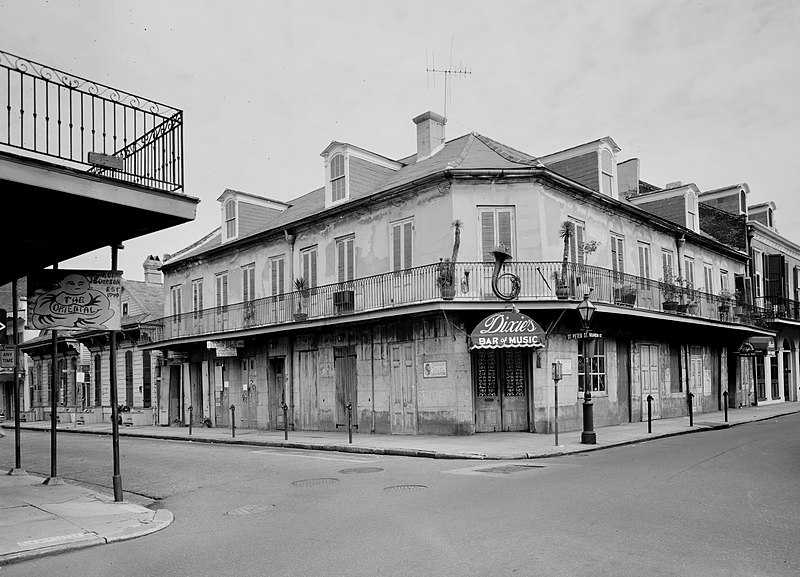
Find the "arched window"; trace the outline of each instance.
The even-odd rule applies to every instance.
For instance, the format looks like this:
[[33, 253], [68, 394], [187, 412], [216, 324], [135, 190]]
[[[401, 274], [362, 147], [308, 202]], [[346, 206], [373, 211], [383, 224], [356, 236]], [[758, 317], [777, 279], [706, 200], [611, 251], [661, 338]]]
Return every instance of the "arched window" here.
[[332, 159], [330, 165], [332, 200], [334, 202], [344, 199], [346, 195], [344, 157], [342, 154], [337, 154]]
[[225, 204], [226, 238], [234, 238], [236, 235], [236, 200], [230, 199]]

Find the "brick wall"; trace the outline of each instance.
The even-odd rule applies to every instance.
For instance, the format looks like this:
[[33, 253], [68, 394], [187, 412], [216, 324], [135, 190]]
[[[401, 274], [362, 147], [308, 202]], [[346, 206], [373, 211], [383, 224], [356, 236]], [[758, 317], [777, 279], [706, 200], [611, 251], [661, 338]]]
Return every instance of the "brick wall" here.
[[746, 215], [734, 214], [707, 204], [704, 202], [699, 204], [699, 219], [700, 229], [713, 237], [723, 243], [740, 250], [746, 250]]

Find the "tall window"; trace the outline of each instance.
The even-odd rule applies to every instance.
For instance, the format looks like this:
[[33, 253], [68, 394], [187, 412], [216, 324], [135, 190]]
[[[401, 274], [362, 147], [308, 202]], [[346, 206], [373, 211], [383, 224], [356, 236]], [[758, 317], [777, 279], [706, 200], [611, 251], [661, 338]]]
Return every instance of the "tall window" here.
[[354, 268], [354, 235], [348, 237], [336, 240], [336, 261], [338, 282], [343, 282], [353, 280], [355, 275]]
[[230, 199], [225, 204], [225, 215], [226, 237], [229, 239], [237, 236], [236, 224], [237, 212], [236, 200]]
[[338, 154], [331, 159], [330, 167], [332, 200], [334, 202], [344, 199], [346, 195], [345, 168], [344, 163], [344, 155]]
[[197, 279], [192, 281], [192, 305], [193, 315], [195, 319], [202, 318], [203, 304], [203, 279]]
[[308, 288], [312, 288], [317, 286], [317, 247], [315, 246], [301, 251], [301, 264], [302, 274]]
[[684, 259], [684, 278], [687, 287], [694, 290], [696, 289], [695, 283], [694, 262], [694, 258], [686, 256]]
[[650, 251], [650, 245], [641, 241], [637, 244], [639, 267], [639, 276], [649, 279], [651, 274], [650, 265], [651, 260]]
[[763, 286], [763, 275], [764, 269], [763, 262], [764, 260], [762, 252], [754, 248], [751, 253], [753, 253], [752, 260], [754, 270], [755, 296], [760, 297], [764, 295]]
[[170, 288], [171, 310], [172, 315], [177, 316], [181, 314], [182, 305], [181, 300], [181, 285], [175, 285]]
[[142, 356], [143, 371], [142, 382], [142, 393], [143, 391], [142, 406], [145, 408], [151, 408], [151, 388], [152, 384], [151, 371], [151, 356], [149, 351], [143, 351]]
[[577, 264], [585, 264], [585, 254], [581, 249], [583, 245], [585, 237], [585, 226], [584, 222], [573, 219], [570, 219], [574, 226], [574, 234], [569, 241], [570, 245], [569, 247], [570, 261]]
[[392, 269], [395, 271], [412, 268], [413, 238], [413, 219], [408, 219], [403, 221], [392, 223]]
[[675, 278], [676, 274], [674, 266], [674, 260], [672, 251], [666, 249], [662, 249], [662, 264], [663, 278], [664, 282], [669, 283]]
[[217, 308], [217, 312], [223, 312], [226, 310], [228, 303], [228, 274], [227, 271], [215, 275], [215, 303]]
[[285, 290], [285, 278], [284, 274], [285, 268], [285, 256], [270, 258], [271, 294], [274, 296], [283, 294]]
[[101, 355], [98, 354], [94, 356], [94, 385], [95, 389], [94, 398], [94, 406], [99, 408], [102, 404], [101, 369]]
[[613, 173], [613, 158], [611, 154], [608, 150], [603, 149], [600, 154], [601, 160], [601, 192], [609, 196], [613, 196], [613, 184], [614, 180]]
[[709, 294], [713, 294], [714, 291], [713, 286], [713, 269], [712, 265], [708, 263], [704, 263], [704, 291]]
[[605, 375], [605, 344], [603, 338], [587, 340], [581, 339], [578, 342], [578, 383], [580, 392], [585, 391], [586, 383], [590, 383], [590, 391], [605, 392], [606, 388]]
[[514, 207], [479, 207], [479, 216], [480, 224], [482, 257], [484, 262], [495, 262], [492, 252], [496, 246], [503, 244], [514, 256]]
[[255, 264], [251, 263], [242, 267], [242, 285], [243, 289], [242, 298], [242, 302], [248, 302], [255, 299]]
[[612, 233], [611, 238], [611, 246], [612, 268], [614, 275], [614, 279], [620, 282], [625, 271], [624, 266], [624, 237]]
[[125, 384], [126, 388], [125, 405], [132, 408], [134, 404], [133, 395], [134, 382], [133, 367], [133, 356], [132, 351], [127, 351], [125, 354]]

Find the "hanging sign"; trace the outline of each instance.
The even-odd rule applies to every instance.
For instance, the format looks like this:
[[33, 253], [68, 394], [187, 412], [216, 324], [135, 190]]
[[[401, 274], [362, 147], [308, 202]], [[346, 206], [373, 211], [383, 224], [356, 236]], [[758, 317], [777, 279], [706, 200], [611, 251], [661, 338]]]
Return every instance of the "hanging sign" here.
[[27, 277], [28, 297], [28, 315], [26, 328], [38, 330], [50, 330], [54, 329], [73, 331], [100, 330], [121, 330], [120, 317], [120, 298], [122, 287], [122, 272], [82, 270], [48, 270], [32, 273]]
[[515, 311], [502, 311], [491, 315], [478, 324], [470, 336], [473, 348], [499, 348], [526, 347], [543, 348], [545, 344], [545, 331], [532, 319], [526, 315]]

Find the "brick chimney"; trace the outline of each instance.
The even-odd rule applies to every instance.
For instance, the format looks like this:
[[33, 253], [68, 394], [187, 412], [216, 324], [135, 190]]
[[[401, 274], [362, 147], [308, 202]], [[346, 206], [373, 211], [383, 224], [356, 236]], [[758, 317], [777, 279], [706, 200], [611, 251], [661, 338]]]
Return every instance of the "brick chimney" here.
[[433, 112], [429, 111], [414, 118], [413, 121], [416, 125], [417, 129], [417, 161], [423, 160], [432, 156], [444, 145], [445, 139], [445, 127], [446, 119], [442, 116]]
[[160, 268], [162, 264], [160, 260], [157, 256], [149, 255], [143, 264], [145, 282], [149, 284], [163, 284]]

